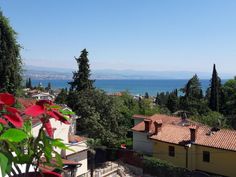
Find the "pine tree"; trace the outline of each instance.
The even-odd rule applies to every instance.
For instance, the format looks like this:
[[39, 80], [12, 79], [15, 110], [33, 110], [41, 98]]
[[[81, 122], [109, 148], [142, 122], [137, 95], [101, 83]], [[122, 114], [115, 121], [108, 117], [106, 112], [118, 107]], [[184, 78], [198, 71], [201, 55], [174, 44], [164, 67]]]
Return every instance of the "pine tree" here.
[[86, 49], [85, 49], [81, 51], [81, 54], [79, 58], [75, 58], [77, 62], [78, 66], [78, 71], [73, 73], [73, 81], [69, 83], [71, 85], [70, 90], [73, 91], [80, 91], [89, 89], [93, 89], [93, 80], [90, 80], [90, 72], [89, 63], [88, 56], [87, 58], [88, 53]]
[[185, 97], [187, 98], [191, 98], [189, 99], [194, 98], [199, 99], [203, 98], [203, 92], [202, 94], [201, 84], [197, 75], [195, 74], [188, 82], [184, 88], [181, 90], [185, 93]]
[[220, 104], [220, 98], [221, 82], [220, 78], [219, 78], [217, 73], [215, 64], [214, 63], [213, 70], [211, 81], [210, 90], [209, 107], [210, 107], [212, 111], [216, 111], [219, 112]]
[[20, 45], [17, 43], [16, 38], [16, 33], [11, 27], [7, 18], [3, 16], [2, 12], [0, 10], [0, 92], [10, 92], [8, 93], [16, 94], [17, 90], [21, 87], [22, 76], [21, 78], [22, 64], [20, 54]]
[[180, 103], [180, 109], [187, 111], [192, 114], [197, 115], [201, 115], [206, 113], [210, 110], [209, 109], [206, 102], [203, 98], [203, 93], [201, 88], [201, 84], [199, 80], [197, 75], [194, 75], [187, 83], [184, 88], [181, 89], [184, 94], [185, 95], [181, 96], [179, 101]]
[[58, 95], [55, 100], [56, 103], [62, 104], [66, 104], [67, 102], [67, 89], [63, 89], [65, 88], [61, 89], [61, 91]]

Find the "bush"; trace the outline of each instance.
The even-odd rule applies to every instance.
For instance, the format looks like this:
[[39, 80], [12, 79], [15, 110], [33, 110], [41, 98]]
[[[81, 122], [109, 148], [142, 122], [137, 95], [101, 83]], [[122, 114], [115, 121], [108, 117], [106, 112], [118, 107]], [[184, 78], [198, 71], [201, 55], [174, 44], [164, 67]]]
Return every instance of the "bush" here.
[[209, 111], [211, 112], [209, 112], [205, 115], [199, 116], [201, 115], [197, 116], [190, 117], [194, 120], [198, 122], [200, 122], [209, 126], [214, 127], [225, 128], [229, 128], [229, 126], [226, 121], [225, 117], [221, 114], [217, 112]]
[[154, 176], [163, 177], [187, 177], [188, 170], [184, 168], [177, 167], [173, 165], [172, 164], [165, 161], [160, 160], [153, 157], [150, 157], [144, 156], [143, 165], [143, 171], [144, 173], [149, 174]]

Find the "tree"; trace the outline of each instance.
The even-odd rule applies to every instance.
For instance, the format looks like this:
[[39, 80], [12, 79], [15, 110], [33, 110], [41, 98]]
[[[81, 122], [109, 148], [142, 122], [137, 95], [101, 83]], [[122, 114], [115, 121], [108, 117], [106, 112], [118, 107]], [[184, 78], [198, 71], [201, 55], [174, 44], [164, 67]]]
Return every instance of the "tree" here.
[[81, 117], [79, 121], [80, 125], [78, 130], [85, 132], [90, 138], [101, 139], [101, 143], [109, 147], [117, 147], [121, 141], [125, 139], [128, 128], [126, 125], [127, 118], [121, 113], [121, 107], [123, 106], [115, 97], [109, 96], [104, 92], [100, 90], [91, 89], [89, 90], [83, 90], [79, 92], [74, 92], [69, 96], [73, 96], [73, 99], [68, 99], [69, 106]]
[[78, 66], [78, 71], [73, 73], [73, 81], [68, 83], [71, 85], [70, 90], [73, 91], [80, 91], [88, 89], [93, 89], [93, 80], [90, 80], [90, 72], [89, 63], [88, 56], [87, 58], [88, 53], [86, 49], [85, 49], [81, 51], [81, 54], [79, 58], [75, 58], [77, 62]]
[[161, 92], [160, 95], [157, 91], [157, 95], [156, 98], [155, 103], [160, 106], [164, 106], [168, 103], [167, 102], [169, 96], [169, 92]]
[[144, 98], [147, 99], [149, 98], [149, 96], [148, 92], [145, 92], [145, 94]]
[[17, 90], [21, 88], [21, 83], [22, 79], [21, 75], [22, 67], [22, 63], [20, 55], [20, 46], [17, 41], [16, 38], [16, 33], [10, 25], [8, 19], [4, 16], [3, 15], [1, 11], [0, 12], [0, 92], [8, 92], [13, 94], [17, 94]]
[[67, 102], [67, 89], [62, 88], [60, 93], [58, 95], [55, 100], [56, 103], [61, 104], [66, 104]]
[[212, 76], [211, 81], [210, 90], [209, 107], [210, 107], [212, 111], [216, 111], [219, 112], [220, 106], [220, 100], [221, 86], [221, 82], [220, 78], [219, 78], [217, 73], [215, 64], [214, 63]]
[[32, 89], [32, 83], [31, 78], [29, 78], [28, 83], [28, 88]]
[[185, 87], [182, 90], [184, 94], [185, 92], [185, 97], [190, 98], [194, 98], [199, 99], [203, 98], [203, 92], [202, 94], [201, 84], [197, 75], [195, 74], [187, 83]]
[[28, 79], [26, 79], [25, 88], [29, 88], [29, 83]]
[[222, 113], [227, 117], [228, 121], [232, 126], [232, 127], [236, 129], [236, 77], [233, 79], [231, 79], [226, 82], [222, 87], [222, 94], [223, 92], [221, 99], [222, 108], [221, 109]]
[[32, 87], [31, 78], [27, 78], [29, 79], [26, 79], [26, 83], [25, 87], [28, 88], [32, 89]]
[[207, 107], [207, 102], [204, 100], [200, 82], [197, 75], [194, 75], [187, 83], [184, 88], [181, 89], [181, 90], [184, 94], [184, 96], [181, 96], [180, 99], [180, 107], [181, 109], [189, 112], [192, 114], [196, 115], [201, 114], [206, 114], [209, 110], [208, 105]]
[[178, 91], [177, 89], [175, 90], [169, 94], [167, 102], [167, 107], [172, 113], [177, 111], [179, 106]]
[[47, 88], [48, 91], [52, 90], [51, 89], [51, 83], [49, 81]]

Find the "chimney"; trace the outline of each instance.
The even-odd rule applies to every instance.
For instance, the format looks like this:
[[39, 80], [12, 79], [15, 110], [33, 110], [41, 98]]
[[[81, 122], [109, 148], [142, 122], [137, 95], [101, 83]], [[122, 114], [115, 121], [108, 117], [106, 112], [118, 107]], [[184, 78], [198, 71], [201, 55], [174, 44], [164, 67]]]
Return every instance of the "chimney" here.
[[181, 116], [183, 122], [185, 122], [187, 120], [187, 116], [186, 112], [183, 112]]
[[162, 122], [162, 120], [158, 120], [154, 122], [155, 130], [154, 134], [157, 135], [159, 131], [160, 132], [161, 132]]
[[145, 128], [145, 132], [149, 132], [151, 127], [152, 120], [148, 119], [144, 119]]
[[191, 142], [195, 142], [197, 137], [197, 126], [195, 125], [193, 125], [189, 127], [190, 131], [190, 140]]

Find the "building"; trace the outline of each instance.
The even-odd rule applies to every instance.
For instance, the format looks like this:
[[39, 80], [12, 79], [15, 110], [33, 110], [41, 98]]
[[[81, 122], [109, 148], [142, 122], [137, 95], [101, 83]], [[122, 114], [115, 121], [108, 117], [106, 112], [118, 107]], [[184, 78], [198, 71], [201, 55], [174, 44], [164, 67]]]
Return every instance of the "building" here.
[[147, 152], [157, 158], [163, 160], [170, 162], [175, 165], [181, 167], [191, 170], [195, 170], [223, 176], [235, 177], [236, 175], [235, 165], [236, 153], [236, 131], [225, 129], [219, 129], [215, 127], [209, 127], [205, 125], [182, 118], [157, 114], [149, 117], [138, 115], [133, 116], [136, 123], [132, 130], [134, 134], [133, 138], [134, 150], [141, 152]]
[[[88, 172], [88, 166], [87, 153], [88, 149], [85, 138], [81, 137], [75, 135], [76, 129], [76, 122], [77, 116], [72, 116], [70, 122], [72, 124], [65, 124], [55, 119], [54, 118], [50, 119], [50, 122], [54, 131], [54, 133], [53, 138], [58, 139], [62, 139], [63, 143], [67, 145], [71, 150], [62, 151], [58, 148], [58, 153], [60, 153], [62, 157], [65, 160], [63, 161], [68, 160], [79, 164], [79, 167], [74, 173], [75, 176], [82, 176], [81, 177]], [[37, 136], [42, 125], [41, 124], [40, 120], [36, 119], [37, 120], [33, 120], [33, 125], [32, 132], [33, 136]], [[67, 107], [66, 107], [62, 110], [68, 110], [72, 111]]]
[[33, 98], [37, 100], [48, 100], [53, 101], [55, 98], [56, 97], [50, 94], [51, 93], [46, 93], [42, 92], [42, 93], [35, 94], [31, 96]]

